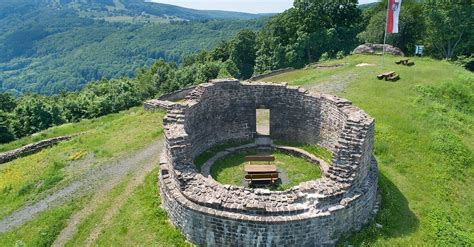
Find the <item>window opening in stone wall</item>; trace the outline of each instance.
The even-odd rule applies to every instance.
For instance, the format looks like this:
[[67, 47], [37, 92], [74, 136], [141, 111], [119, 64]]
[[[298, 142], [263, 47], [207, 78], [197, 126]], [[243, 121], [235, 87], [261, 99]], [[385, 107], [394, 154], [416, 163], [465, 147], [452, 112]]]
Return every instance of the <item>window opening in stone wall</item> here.
[[270, 110], [268, 109], [257, 109], [256, 112], [256, 119], [257, 133], [258, 135], [269, 136], [270, 134]]

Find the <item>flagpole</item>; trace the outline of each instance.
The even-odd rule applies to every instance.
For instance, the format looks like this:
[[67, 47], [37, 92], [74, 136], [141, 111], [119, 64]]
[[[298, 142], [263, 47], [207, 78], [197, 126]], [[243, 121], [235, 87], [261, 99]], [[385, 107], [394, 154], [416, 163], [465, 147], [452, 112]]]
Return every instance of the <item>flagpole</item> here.
[[382, 60], [381, 66], [383, 69], [384, 61], [385, 49], [387, 36], [388, 20], [389, 16], [390, 0], [387, 0], [387, 6], [386, 21], [384, 35], [384, 41], [383, 45]]

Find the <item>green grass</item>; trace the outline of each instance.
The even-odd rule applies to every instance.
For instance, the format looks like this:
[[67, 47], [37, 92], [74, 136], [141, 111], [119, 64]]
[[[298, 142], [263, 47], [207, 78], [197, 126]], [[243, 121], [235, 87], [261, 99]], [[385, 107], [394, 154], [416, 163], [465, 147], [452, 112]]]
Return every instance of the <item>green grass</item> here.
[[296, 70], [286, 73], [262, 79], [260, 81], [277, 82], [287, 82], [288, 85], [295, 86], [312, 85], [316, 80], [322, 80], [319, 82], [326, 82], [330, 79], [335, 75], [345, 74], [351, 70], [351, 65], [354, 65], [348, 63], [348, 60], [333, 60], [322, 63], [324, 65], [343, 65], [335, 68], [315, 68], [312, 66], [308, 66], [304, 69]]
[[71, 203], [47, 211], [41, 214], [33, 220], [27, 223], [15, 230], [0, 235], [0, 242], [2, 246], [51, 246], [55, 239], [62, 229], [66, 226], [67, 220], [70, 216], [78, 207], [77, 203]]
[[[318, 165], [313, 164], [303, 159], [292, 156], [276, 151], [271, 155], [274, 155], [276, 160], [274, 163], [281, 171], [287, 174], [289, 182], [275, 187], [268, 187], [273, 190], [285, 190], [295, 186], [303, 182], [317, 179], [321, 177], [321, 171]], [[245, 176], [244, 166], [245, 164], [245, 156], [257, 154], [257, 150], [249, 150], [231, 154], [218, 161], [211, 167], [211, 176], [217, 181], [223, 184], [227, 184], [241, 186]]]
[[[97, 240], [93, 245], [104, 246], [184, 246], [189, 245], [178, 229], [169, 224], [165, 211], [160, 206], [160, 199], [157, 186], [157, 170], [155, 170], [146, 177], [145, 183], [138, 187], [134, 192], [127, 200], [117, 216], [113, 220], [110, 226], [103, 229]], [[80, 230], [73, 240], [68, 243], [68, 246], [80, 246], [88, 235], [96, 223], [100, 220], [104, 210], [110, 205], [112, 198], [116, 195], [110, 195], [104, 202], [96, 212], [80, 226]], [[122, 190], [118, 188], [117, 192]]]
[[81, 246], [85, 245], [85, 242], [89, 236], [91, 232], [97, 225], [101, 223], [104, 215], [113, 202], [115, 198], [121, 194], [124, 190], [128, 182], [130, 182], [130, 176], [126, 179], [117, 185], [109, 192], [103, 198], [100, 203], [94, 211], [78, 224], [77, 231], [74, 235], [72, 239], [65, 244], [68, 246]]
[[[32, 155], [15, 160], [0, 166], [0, 218], [4, 217], [20, 207], [27, 201], [33, 201], [43, 196], [48, 190], [57, 188], [69, 182], [85, 170], [95, 167], [144, 147], [159, 138], [162, 133], [162, 121], [163, 113], [154, 113], [146, 112], [140, 108], [135, 108], [130, 110], [91, 120], [85, 120], [79, 123], [60, 126], [43, 132], [44, 137], [84, 132], [84, 134], [74, 138], [70, 141], [62, 143]], [[18, 141], [10, 145], [10, 147], [23, 143], [28, 143], [34, 140], [30, 137]]]
[[[474, 245], [474, 178], [473, 157], [474, 143], [473, 134], [474, 112], [474, 75], [470, 72], [444, 61], [438, 61], [427, 58], [415, 58], [415, 67], [407, 67], [393, 64], [398, 58], [387, 56], [384, 68], [380, 67], [381, 58], [377, 56], [365, 56], [359, 55], [347, 57], [339, 62], [348, 64], [337, 69], [315, 69], [299, 70], [263, 80], [277, 82], [286, 81], [293, 85], [303, 85], [308, 88], [319, 84], [341, 80], [347, 83], [345, 89], [335, 94], [349, 99], [376, 119], [375, 153], [379, 163], [380, 175], [379, 184], [382, 195], [382, 207], [375, 220], [361, 231], [343, 240], [340, 244], [395, 246], [437, 245], [441, 246], [452, 245], [465, 246]], [[375, 76], [385, 71], [395, 71], [401, 76], [401, 80], [397, 82], [378, 81]], [[360, 63], [369, 63], [378, 65], [370, 67], [355, 67]], [[384, 226], [380, 229], [374, 226], [376, 222]], [[347, 77], [339, 75], [352, 75]]]
[[231, 141], [223, 144], [219, 144], [214, 146], [200, 154], [199, 156], [195, 158], [194, 163], [198, 171], [201, 171], [201, 169], [205, 162], [214, 156], [218, 153], [228, 148], [241, 146], [242, 145], [248, 144], [253, 142], [253, 140], [234, 140], [236, 141]]

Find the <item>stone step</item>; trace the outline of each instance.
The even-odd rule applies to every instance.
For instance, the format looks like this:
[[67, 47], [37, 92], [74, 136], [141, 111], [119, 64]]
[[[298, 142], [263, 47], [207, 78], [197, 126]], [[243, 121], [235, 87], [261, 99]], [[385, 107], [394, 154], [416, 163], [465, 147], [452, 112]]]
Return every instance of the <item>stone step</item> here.
[[258, 137], [255, 142], [259, 148], [260, 147], [262, 146], [265, 147], [271, 147], [273, 144], [272, 140], [268, 137]]

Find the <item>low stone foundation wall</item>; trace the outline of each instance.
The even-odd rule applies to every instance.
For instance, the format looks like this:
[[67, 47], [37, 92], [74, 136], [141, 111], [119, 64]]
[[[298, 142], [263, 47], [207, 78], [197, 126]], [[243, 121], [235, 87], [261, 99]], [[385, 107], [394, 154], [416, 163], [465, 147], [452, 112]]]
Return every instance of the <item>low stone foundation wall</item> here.
[[2, 164], [11, 161], [20, 157], [24, 156], [41, 151], [41, 150], [51, 146], [55, 145], [60, 142], [64, 141], [69, 140], [73, 137], [71, 136], [60, 136], [62, 137], [57, 137], [41, 141], [31, 144], [22, 147], [14, 150], [2, 153], [0, 153], [0, 164]]
[[162, 95], [159, 99], [159, 100], [166, 101], [177, 101], [182, 100], [191, 92], [196, 88], [196, 86], [192, 86], [164, 95]]
[[[333, 245], [343, 234], [360, 229], [377, 211], [377, 185], [378, 173], [376, 161], [373, 156], [374, 120], [369, 116], [346, 100], [333, 96], [312, 92], [283, 84], [241, 82], [229, 79], [212, 81], [198, 86], [186, 97], [186, 101], [178, 103], [167, 102], [168, 113], [164, 119], [165, 149], [161, 159], [159, 180], [162, 202], [171, 220], [183, 233], [189, 241], [201, 246], [310, 246]], [[305, 182], [286, 191], [271, 191], [263, 189], [254, 189], [220, 184], [198, 173], [193, 162], [196, 157], [210, 147], [233, 140], [249, 140], [256, 137], [256, 108], [266, 108], [270, 110], [270, 138], [293, 142], [320, 145], [333, 152], [333, 159], [321, 179]]]
[[281, 69], [270, 71], [270, 72], [254, 76], [247, 80], [250, 81], [257, 81], [267, 77], [275, 76], [281, 74], [289, 72], [294, 70], [294, 68], [283, 68], [285, 69]]
[[[373, 44], [367, 43], [359, 46], [354, 49], [353, 52], [355, 54], [372, 54], [370, 55], [377, 54], [382, 54], [383, 48], [384, 50], [384, 45], [382, 44]], [[399, 48], [386, 44], [385, 47], [385, 53], [390, 54], [396, 56], [404, 56], [404, 54]]]

